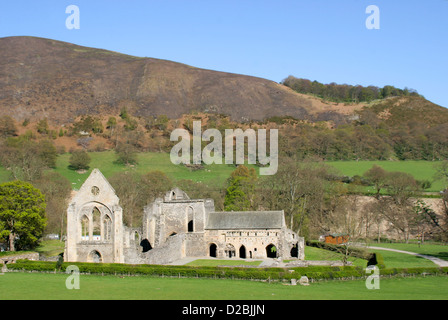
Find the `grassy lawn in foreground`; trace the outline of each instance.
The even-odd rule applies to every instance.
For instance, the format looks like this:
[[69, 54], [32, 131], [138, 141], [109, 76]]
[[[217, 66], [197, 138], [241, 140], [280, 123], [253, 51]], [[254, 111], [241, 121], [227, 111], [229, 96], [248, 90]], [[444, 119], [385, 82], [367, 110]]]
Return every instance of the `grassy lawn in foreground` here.
[[313, 283], [306, 287], [302, 286], [287, 286], [280, 283], [271, 283], [237, 280], [189, 279], [141, 277], [127, 277], [80, 275], [80, 290], [67, 290], [65, 284], [68, 275], [62, 274], [20, 273], [7, 273], [0, 276], [0, 300], [11, 299], [129, 299], [194, 300], [209, 300], [213, 299], [226, 300], [264, 299], [268, 300], [277, 299], [286, 300], [335, 299], [368, 300], [383, 299], [448, 299], [448, 277], [404, 278], [380, 279], [380, 290], [367, 290], [364, 280], [346, 281], [334, 281]]

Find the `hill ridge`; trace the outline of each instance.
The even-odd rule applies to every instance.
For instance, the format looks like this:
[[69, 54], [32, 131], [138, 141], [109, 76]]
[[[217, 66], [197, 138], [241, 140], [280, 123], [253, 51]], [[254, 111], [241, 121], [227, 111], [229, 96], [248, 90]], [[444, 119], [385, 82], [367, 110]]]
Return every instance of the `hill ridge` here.
[[297, 92], [284, 85], [267, 79], [234, 73], [204, 69], [168, 60], [134, 56], [103, 49], [93, 48], [56, 40], [27, 36], [0, 38], [0, 115], [11, 115], [19, 122], [25, 119], [38, 120], [45, 117], [57, 124], [71, 123], [78, 116], [85, 115], [118, 114], [121, 109], [125, 107], [135, 116], [157, 116], [163, 114], [171, 118], [176, 118], [193, 111], [224, 114], [229, 115], [236, 121], [262, 120], [274, 116], [290, 116], [301, 120], [318, 121], [349, 122], [354, 113], [364, 108], [368, 104], [348, 104], [331, 102]]

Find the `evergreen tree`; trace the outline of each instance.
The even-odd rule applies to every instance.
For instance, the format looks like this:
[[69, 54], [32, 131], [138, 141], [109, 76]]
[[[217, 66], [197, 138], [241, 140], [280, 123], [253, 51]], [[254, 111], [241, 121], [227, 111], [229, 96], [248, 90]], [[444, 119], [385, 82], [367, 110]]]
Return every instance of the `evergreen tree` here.
[[230, 177], [227, 182], [226, 195], [225, 194], [224, 207], [225, 211], [242, 211], [247, 210], [254, 209], [255, 188], [255, 184], [257, 180], [255, 169], [247, 167], [243, 165], [239, 165], [235, 171], [233, 171]]

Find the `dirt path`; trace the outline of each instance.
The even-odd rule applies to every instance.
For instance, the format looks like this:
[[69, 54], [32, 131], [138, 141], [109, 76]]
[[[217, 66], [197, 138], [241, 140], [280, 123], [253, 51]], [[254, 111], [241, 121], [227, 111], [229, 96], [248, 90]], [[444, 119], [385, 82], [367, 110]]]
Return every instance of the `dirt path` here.
[[383, 250], [397, 252], [417, 256], [430, 260], [436, 264], [441, 267], [448, 267], [448, 261], [442, 259], [427, 255], [420, 254], [412, 252], [394, 249], [380, 247], [370, 246], [365, 247], [369, 249], [379, 250]]

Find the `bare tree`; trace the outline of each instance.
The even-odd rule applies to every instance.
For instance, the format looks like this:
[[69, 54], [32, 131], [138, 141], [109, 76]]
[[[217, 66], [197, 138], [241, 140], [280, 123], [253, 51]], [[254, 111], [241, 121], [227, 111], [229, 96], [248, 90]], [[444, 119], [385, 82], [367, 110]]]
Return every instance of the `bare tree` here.
[[283, 209], [285, 212], [287, 223], [290, 229], [297, 230], [297, 233], [303, 235], [308, 232], [307, 227], [310, 217], [323, 208], [326, 189], [328, 182], [325, 178], [327, 174], [327, 168], [323, 165], [310, 162], [300, 162], [289, 159], [284, 159], [276, 175], [267, 178], [262, 180], [263, 187], [262, 204], [266, 209], [277, 210]]

